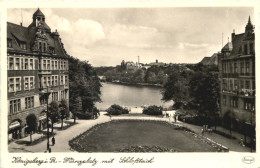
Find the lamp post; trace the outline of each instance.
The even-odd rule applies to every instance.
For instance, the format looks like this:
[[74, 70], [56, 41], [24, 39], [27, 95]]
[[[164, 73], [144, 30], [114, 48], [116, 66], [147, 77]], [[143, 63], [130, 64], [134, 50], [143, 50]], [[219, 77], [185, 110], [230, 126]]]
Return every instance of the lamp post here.
[[[46, 113], [47, 121], [47, 151], [49, 151], [49, 145], [50, 147], [49, 142], [49, 111], [48, 106], [49, 102], [48, 104], [49, 94], [49, 88], [47, 85], [47, 103], [46, 101], [47, 105], [47, 109]], [[46, 98], [45, 95], [44, 90], [42, 90], [43, 95], [44, 93], [44, 98]], [[52, 89], [51, 90], [52, 92]]]

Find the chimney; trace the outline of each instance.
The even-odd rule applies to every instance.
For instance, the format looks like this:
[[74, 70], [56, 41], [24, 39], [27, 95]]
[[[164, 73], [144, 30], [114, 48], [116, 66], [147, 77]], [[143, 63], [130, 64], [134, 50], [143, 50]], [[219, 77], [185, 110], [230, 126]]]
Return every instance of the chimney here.
[[156, 63], [158, 63], [158, 59], [156, 59]]
[[233, 42], [235, 35], [235, 29], [233, 29], [233, 33], [231, 35], [231, 42]]
[[21, 21], [20, 24], [21, 27], [23, 25]]

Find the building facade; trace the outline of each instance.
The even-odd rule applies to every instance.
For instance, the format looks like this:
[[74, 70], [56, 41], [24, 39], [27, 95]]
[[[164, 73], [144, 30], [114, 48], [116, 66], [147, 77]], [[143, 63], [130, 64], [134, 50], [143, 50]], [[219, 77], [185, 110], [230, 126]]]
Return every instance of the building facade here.
[[245, 126], [247, 125], [253, 129], [254, 129], [255, 125], [255, 39], [254, 28], [249, 17], [248, 23], [245, 28], [245, 32], [240, 34], [235, 34], [235, 31], [231, 35], [231, 42], [229, 42], [222, 48], [221, 53], [218, 54], [218, 64], [220, 73], [219, 77], [220, 81], [220, 92], [221, 98], [220, 102], [221, 110], [221, 116], [224, 120], [228, 118], [232, 118], [231, 123], [233, 127], [236, 123], [240, 123]]
[[68, 59], [68, 55], [65, 50], [62, 42], [57, 30], [53, 33], [45, 21], [45, 15], [38, 9], [33, 15], [33, 22], [27, 27], [7, 22], [7, 62], [8, 102], [9, 106], [8, 111], [8, 131], [10, 139], [15, 139], [23, 137], [26, 132], [26, 117], [31, 113], [37, 117], [38, 130], [41, 130], [45, 128], [47, 124], [46, 120], [47, 98], [49, 103], [55, 101], [59, 102], [63, 99], [69, 103], [69, 79], [68, 72], [69, 68]]

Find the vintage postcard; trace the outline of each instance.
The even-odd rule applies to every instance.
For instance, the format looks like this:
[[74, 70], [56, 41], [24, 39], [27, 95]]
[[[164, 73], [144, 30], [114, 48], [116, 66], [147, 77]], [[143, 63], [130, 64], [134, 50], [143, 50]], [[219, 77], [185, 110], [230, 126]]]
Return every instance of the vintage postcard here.
[[39, 2], [28, 1], [23, 3], [17, 2], [1, 2], [1, 9], [1, 128], [1, 144], [0, 167], [6, 168], [19, 167], [129, 167], [189, 167], [260, 168], [259, 154], [259, 133], [256, 91], [259, 85], [257, 78], [257, 67], [259, 48], [259, 2], [221, 1], [131, 1], [127, 2], [117, 1], [112, 3], [95, 1]]

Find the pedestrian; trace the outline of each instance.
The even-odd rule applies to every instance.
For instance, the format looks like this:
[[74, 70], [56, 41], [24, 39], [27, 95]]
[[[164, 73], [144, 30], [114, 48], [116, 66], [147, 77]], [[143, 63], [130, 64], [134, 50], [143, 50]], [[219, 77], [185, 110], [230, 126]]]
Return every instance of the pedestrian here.
[[244, 147], [245, 145], [244, 146], [244, 141], [242, 137], [240, 140], [240, 143], [239, 144]]
[[49, 153], [51, 153], [51, 148], [49, 148]]
[[55, 144], [55, 139], [53, 135], [52, 140], [52, 146], [56, 145]]
[[176, 124], [176, 117], [177, 119], [176, 115], [174, 115], [174, 120]]

